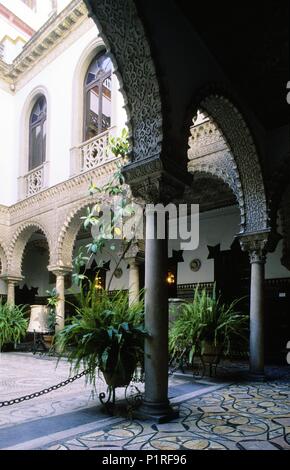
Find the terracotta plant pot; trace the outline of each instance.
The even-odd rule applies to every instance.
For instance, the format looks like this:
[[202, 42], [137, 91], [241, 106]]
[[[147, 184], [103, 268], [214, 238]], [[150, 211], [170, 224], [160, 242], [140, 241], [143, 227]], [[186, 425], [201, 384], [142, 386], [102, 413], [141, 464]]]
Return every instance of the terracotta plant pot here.
[[222, 352], [223, 347], [220, 343], [216, 345], [211, 342], [207, 341], [203, 341], [201, 345], [201, 352], [202, 350], [201, 356], [204, 363], [211, 364], [218, 364], [220, 360]]
[[50, 349], [52, 345], [54, 336], [53, 335], [45, 334], [47, 335], [43, 335], [43, 339], [45, 344], [48, 349]]

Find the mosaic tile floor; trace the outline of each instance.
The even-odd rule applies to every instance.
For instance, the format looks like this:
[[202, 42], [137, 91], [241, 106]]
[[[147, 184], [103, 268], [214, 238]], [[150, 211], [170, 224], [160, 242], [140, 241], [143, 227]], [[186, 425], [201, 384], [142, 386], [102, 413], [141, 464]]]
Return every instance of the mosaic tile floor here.
[[[170, 377], [170, 395], [180, 411], [180, 418], [168, 424], [155, 424], [151, 422], [132, 421], [121, 417], [109, 417], [104, 414], [97, 400], [92, 399], [90, 390], [82, 379], [69, 386], [34, 400], [21, 403], [16, 406], [0, 408], [0, 449], [46, 449], [50, 450], [127, 449], [157, 450], [198, 449], [248, 449], [274, 450], [285, 449], [290, 450], [290, 366], [283, 369], [273, 367], [270, 372], [271, 381], [266, 383], [255, 383], [243, 381], [216, 379], [197, 381], [181, 375]], [[55, 360], [14, 353], [1, 353], [0, 358], [0, 399], [12, 398], [58, 382], [68, 377], [69, 365], [64, 362], [55, 370]]]
[[180, 418], [168, 424], [158, 424], [124, 421], [97, 431], [77, 435], [71, 439], [45, 447], [52, 450], [121, 449], [164, 450], [212, 449], [227, 450], [269, 450], [290, 449], [290, 381], [273, 383], [232, 385], [209, 394], [197, 397], [180, 405]]

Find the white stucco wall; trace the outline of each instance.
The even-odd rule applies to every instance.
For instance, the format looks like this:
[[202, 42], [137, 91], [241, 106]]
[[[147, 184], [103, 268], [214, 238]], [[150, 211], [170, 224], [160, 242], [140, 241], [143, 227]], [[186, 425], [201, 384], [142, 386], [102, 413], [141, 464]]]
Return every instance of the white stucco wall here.
[[[177, 283], [179, 284], [201, 282], [210, 282], [214, 281], [214, 263], [213, 259], [207, 259], [208, 255], [208, 250], [207, 245], [214, 246], [221, 243], [221, 250], [226, 250], [230, 248], [235, 236], [239, 231], [239, 213], [238, 209], [234, 207], [230, 207], [222, 210], [214, 210], [200, 214], [200, 223], [199, 246], [196, 250], [189, 251], [187, 250], [183, 252], [183, 256], [184, 262], [178, 264]], [[196, 258], [201, 260], [201, 266], [198, 272], [193, 272], [190, 268], [190, 262]], [[180, 247], [180, 242], [169, 242], [169, 257], [172, 253], [172, 249], [178, 250]]]
[[[28, 121], [31, 108], [32, 97], [37, 90], [44, 91], [47, 96], [48, 105], [47, 114], [47, 150], [46, 159], [49, 163], [49, 187], [70, 178], [70, 150], [73, 145], [72, 130], [72, 122], [75, 111], [76, 102], [80, 101], [78, 96], [73, 96], [73, 87], [77, 66], [81, 56], [86, 53], [86, 49], [97, 36], [96, 26], [90, 18], [79, 27], [85, 32], [75, 40], [69, 39], [66, 47], [66, 39], [61, 45], [61, 51], [52, 51], [49, 57], [43, 60], [37, 67], [37, 73], [33, 73], [29, 81], [23, 79], [17, 87], [16, 92], [12, 95], [0, 95], [1, 103], [1, 110], [5, 109], [6, 113], [0, 112], [3, 125], [0, 129], [5, 129], [1, 136], [1, 143], [6, 152], [1, 149], [0, 162], [1, 166], [9, 161], [9, 168], [7, 177], [3, 178], [3, 184], [0, 188], [0, 203], [10, 205], [18, 201], [17, 177], [24, 176], [28, 169]], [[119, 86], [118, 81], [114, 76], [112, 95], [113, 106], [112, 125], [118, 127], [117, 134], [124, 127], [126, 120], [126, 114], [123, 108], [123, 97], [118, 90]], [[82, 127], [82, 121], [78, 124]], [[79, 90], [80, 95], [83, 90]]]
[[14, 95], [0, 88], [0, 169], [1, 167], [0, 176], [0, 204], [9, 205], [13, 199], [14, 194], [17, 186], [17, 163], [15, 147], [15, 138], [13, 130], [13, 124], [15, 121], [15, 106]]

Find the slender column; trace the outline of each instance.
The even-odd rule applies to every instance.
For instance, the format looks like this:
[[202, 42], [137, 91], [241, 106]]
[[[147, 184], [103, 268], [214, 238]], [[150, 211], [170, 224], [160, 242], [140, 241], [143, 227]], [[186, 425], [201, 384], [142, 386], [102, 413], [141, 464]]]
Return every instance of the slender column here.
[[60, 271], [56, 271], [58, 272], [55, 272], [56, 278], [56, 290], [58, 294], [58, 301], [56, 307], [56, 333], [60, 331], [64, 328], [65, 320], [65, 295], [64, 290], [65, 292], [64, 283], [64, 273]]
[[251, 373], [259, 375], [264, 375], [264, 289], [265, 265], [266, 257], [260, 252], [255, 251], [250, 253], [251, 271], [250, 311], [250, 369]]
[[14, 305], [15, 305], [15, 286], [20, 283], [23, 279], [23, 277], [22, 276], [6, 274], [4, 274], [0, 277], [7, 283], [7, 304]]
[[265, 231], [263, 232], [251, 233], [243, 235], [240, 239], [241, 246], [244, 251], [248, 251], [250, 257], [251, 269], [250, 298], [250, 372], [257, 377], [264, 377], [264, 284], [265, 274], [266, 248], [269, 237], [269, 231]]
[[64, 328], [65, 322], [65, 288], [64, 283], [65, 275], [69, 273], [72, 269], [59, 266], [61, 267], [51, 267], [47, 268], [56, 276], [56, 291], [58, 296], [58, 300], [56, 306], [56, 325], [55, 329], [56, 333], [60, 331]]
[[7, 304], [9, 304], [12, 306], [16, 305], [15, 304], [15, 288], [16, 282], [13, 280], [8, 279], [7, 282]]
[[128, 260], [129, 262], [129, 305], [131, 305], [135, 302], [139, 300], [139, 289], [140, 291], [139, 282], [139, 268], [138, 264], [135, 259], [136, 258], [132, 258]]
[[145, 260], [145, 326], [150, 336], [145, 342], [145, 394], [144, 401], [139, 411], [141, 415], [150, 417], [159, 421], [169, 420], [176, 416], [169, 404], [168, 395], [168, 297], [166, 281], [168, 250], [168, 246], [167, 239], [158, 239], [154, 237], [156, 226], [156, 213], [147, 211], [146, 214], [146, 237]]

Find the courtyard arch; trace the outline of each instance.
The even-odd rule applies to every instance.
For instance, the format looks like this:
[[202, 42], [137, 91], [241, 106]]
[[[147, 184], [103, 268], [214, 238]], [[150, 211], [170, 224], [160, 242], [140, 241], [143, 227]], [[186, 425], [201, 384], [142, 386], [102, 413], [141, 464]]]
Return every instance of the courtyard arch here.
[[7, 269], [7, 250], [6, 246], [2, 240], [0, 240], [0, 273], [1, 275], [5, 273]]
[[213, 146], [209, 151], [210, 155], [200, 155], [204, 158], [194, 158], [199, 156], [192, 147], [193, 142], [192, 135], [189, 141], [190, 150], [188, 154], [189, 158], [196, 161], [196, 169], [206, 171], [223, 179], [232, 189], [237, 199], [241, 214], [241, 233], [248, 233], [261, 231], [269, 229], [269, 223], [267, 201], [262, 172], [256, 147], [250, 131], [242, 115], [233, 103], [227, 98], [218, 94], [210, 94], [201, 99], [197, 108], [210, 118], [211, 123], [204, 135]]
[[41, 233], [45, 238], [47, 242], [49, 254], [49, 259], [50, 261], [52, 250], [52, 239], [47, 229], [43, 225], [36, 221], [31, 221], [25, 223], [18, 227], [12, 238], [12, 240], [9, 249], [9, 272], [14, 275], [21, 277], [22, 273], [22, 264], [25, 248], [32, 235], [36, 232]]

